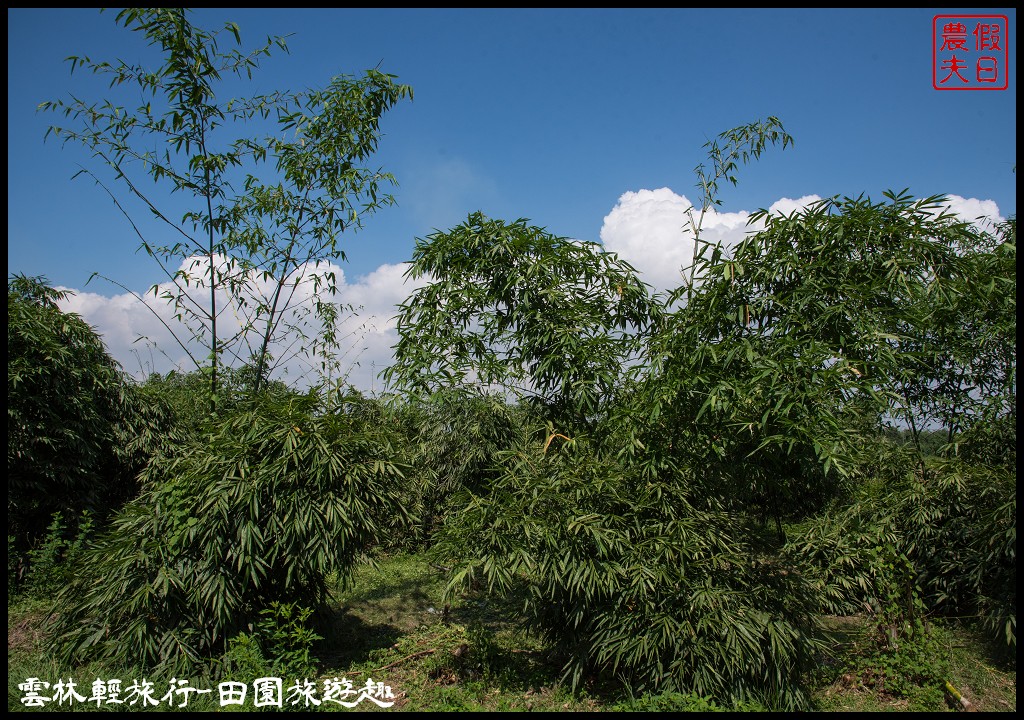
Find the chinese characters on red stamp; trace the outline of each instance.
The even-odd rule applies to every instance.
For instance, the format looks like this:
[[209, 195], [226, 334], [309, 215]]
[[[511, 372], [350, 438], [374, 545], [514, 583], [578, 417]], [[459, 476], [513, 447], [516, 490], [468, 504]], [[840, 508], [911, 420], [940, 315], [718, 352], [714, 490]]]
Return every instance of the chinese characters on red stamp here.
[[1006, 90], [1009, 83], [1009, 25], [1007, 15], [936, 15], [933, 19], [933, 87], [938, 90]]

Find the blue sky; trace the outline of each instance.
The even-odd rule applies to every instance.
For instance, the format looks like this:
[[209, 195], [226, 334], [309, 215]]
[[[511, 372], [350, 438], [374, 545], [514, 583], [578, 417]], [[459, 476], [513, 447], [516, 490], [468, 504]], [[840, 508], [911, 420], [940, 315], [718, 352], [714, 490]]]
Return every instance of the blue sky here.
[[[210, 28], [236, 21], [245, 47], [257, 46], [269, 35], [289, 34], [289, 53], [265, 59], [256, 82], [260, 90], [321, 88], [336, 74], [357, 75], [375, 66], [412, 86], [416, 97], [387, 113], [376, 163], [397, 177], [396, 205], [367, 220], [365, 229], [346, 240], [345, 296], [364, 307], [373, 329], [352, 336], [366, 347], [353, 354], [353, 383], [369, 389], [371, 370], [387, 364], [394, 336], [387, 323], [388, 309], [409, 290], [400, 285], [401, 263], [410, 258], [416, 238], [457, 225], [473, 210], [508, 220], [524, 217], [558, 235], [603, 243], [649, 274], [653, 286], [665, 286], [681, 255], [674, 236], [687, 200], [697, 201], [693, 168], [704, 159], [702, 144], [724, 130], [774, 114], [795, 138], [794, 148], [770, 151], [739, 172], [739, 185], [722, 190], [722, 233], [741, 233], [744, 214], [771, 205], [796, 206], [807, 197], [903, 190], [922, 197], [943, 192], [963, 199], [958, 208], [1006, 217], [1016, 214], [1016, 29], [1014, 9], [872, 9], [854, 10], [626, 10], [205, 9], [192, 14], [192, 23]], [[107, 195], [87, 179], [70, 180], [79, 167], [100, 169], [83, 149], [42, 138], [57, 116], [35, 112], [39, 102], [77, 95], [98, 100], [109, 95], [105, 84], [70, 69], [64, 58], [72, 54], [157, 63], [142, 38], [115, 25], [115, 11], [9, 8], [8, 13], [8, 272], [47, 276], [54, 284], [80, 291], [73, 309], [98, 328], [127, 370], [169, 369], [150, 352], [141, 360], [130, 336], [149, 333], [144, 318], [116, 286], [87, 279], [96, 270], [141, 293], [162, 279], [151, 260], [135, 252], [138, 241]], [[1009, 20], [1009, 88], [1004, 91], [936, 91], [932, 85], [932, 21], [934, 14], [1005, 14]]]

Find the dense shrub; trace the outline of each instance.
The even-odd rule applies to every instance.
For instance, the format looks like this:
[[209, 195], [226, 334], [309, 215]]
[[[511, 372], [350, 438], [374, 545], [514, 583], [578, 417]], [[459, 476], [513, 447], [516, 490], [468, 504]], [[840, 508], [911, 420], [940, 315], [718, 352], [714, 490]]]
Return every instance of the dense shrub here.
[[44, 535], [54, 513], [63, 512], [65, 519], [87, 508], [101, 516], [134, 495], [138, 488], [136, 476], [160, 442], [167, 427], [167, 408], [138, 390], [107, 352], [97, 333], [77, 315], [61, 311], [57, 304], [69, 294], [49, 287], [44, 279], [15, 276], [8, 279], [8, 532], [15, 537], [16, 552], [23, 553]]
[[[210, 413], [210, 381], [208, 368], [189, 372], [171, 371], [164, 375], [152, 373], [140, 387], [155, 402], [163, 403], [169, 410], [174, 428], [179, 439], [194, 432], [202, 427]], [[237, 368], [223, 367], [218, 368], [218, 393], [217, 410], [221, 413], [231, 413], [250, 401], [255, 393], [255, 369], [249, 364]], [[270, 396], [282, 401], [296, 393], [280, 381], [269, 381], [264, 379], [258, 394]]]
[[407, 488], [407, 499], [419, 520], [407, 540], [415, 545], [428, 545], [450, 516], [460, 512], [459, 494], [465, 490], [478, 494], [487, 492], [500, 473], [499, 454], [523, 445], [529, 437], [530, 420], [522, 406], [509, 404], [504, 398], [471, 391], [447, 390], [437, 392], [422, 401], [413, 400], [395, 410], [407, 433], [412, 471]]
[[823, 610], [841, 615], [869, 609], [881, 624], [901, 635], [914, 632], [914, 622], [924, 611], [962, 618], [976, 617], [1011, 647], [1015, 647], [1015, 567], [1016, 493], [1015, 476], [1005, 470], [975, 466], [955, 460], [933, 464], [926, 479], [919, 473], [908, 473], [898, 484], [866, 486], [854, 501], [804, 524], [793, 536], [787, 551], [790, 562], [807, 567], [823, 593]]
[[156, 457], [144, 474], [145, 488], [139, 498], [124, 508], [84, 560], [79, 579], [58, 597], [54, 650], [67, 659], [96, 656], [119, 663], [180, 668], [212, 656], [275, 602], [317, 607], [325, 598], [329, 575], [346, 576], [361, 552], [378, 539], [385, 521], [405, 514], [399, 490], [403, 470], [390, 459], [395, 455], [390, 435], [341, 413], [323, 414], [314, 394], [281, 402], [265, 398], [230, 414], [213, 418], [199, 437]]
[[228, 649], [224, 657], [224, 674], [234, 679], [252, 680], [269, 676], [290, 679], [299, 679], [313, 677], [316, 671], [316, 659], [313, 653], [313, 646], [324, 638], [312, 631], [309, 626], [313, 610], [296, 604], [275, 602], [260, 612], [261, 617], [251, 632], [241, 633], [229, 640]]
[[594, 455], [582, 442], [553, 438], [546, 446], [504, 455], [503, 471], [488, 494], [468, 497], [459, 515], [450, 519], [437, 546], [441, 559], [456, 566], [452, 589], [478, 586], [495, 593], [521, 596], [526, 622], [544, 634], [565, 659], [565, 675], [575, 683], [593, 674], [611, 676], [640, 692], [691, 692], [727, 703], [758, 701], [777, 708], [805, 708], [807, 700], [799, 676], [814, 652], [811, 612], [817, 602], [805, 578], [779, 563], [750, 540], [759, 536], [732, 514], [695, 508], [682, 483], [662, 484], [636, 480], [626, 468]]

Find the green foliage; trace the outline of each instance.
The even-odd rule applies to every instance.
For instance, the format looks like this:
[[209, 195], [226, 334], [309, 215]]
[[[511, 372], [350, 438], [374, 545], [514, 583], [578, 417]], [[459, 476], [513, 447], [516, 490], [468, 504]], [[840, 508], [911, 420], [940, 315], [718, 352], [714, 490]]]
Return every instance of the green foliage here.
[[950, 676], [950, 665], [938, 641], [939, 628], [922, 625], [914, 636], [902, 638], [897, 642], [874, 643], [848, 660], [843, 670], [847, 677], [856, 679], [859, 686], [873, 690], [876, 694], [907, 699], [909, 711], [926, 712], [941, 711], [945, 709], [945, 698], [944, 687]]
[[[419, 245], [410, 275], [432, 280], [403, 304], [396, 366], [390, 377], [405, 388], [422, 391], [476, 382], [486, 386], [524, 384], [543, 398], [548, 425], [546, 436], [497, 454], [488, 487], [464, 490], [438, 542], [438, 553], [456, 568], [452, 588], [482, 586], [492, 593], [523, 597], [525, 619], [559, 650], [574, 686], [591, 673], [608, 674], [641, 691], [691, 691], [733, 703], [754, 699], [785, 709], [807, 706], [799, 678], [814, 649], [810, 608], [818, 604], [804, 578], [777, 562], [772, 545], [741, 513], [759, 502], [775, 511], [806, 492], [792, 481], [808, 473], [812, 491], [825, 473], [806, 461], [814, 444], [808, 436], [814, 408], [808, 411], [801, 451], [772, 464], [742, 461], [763, 442], [758, 436], [745, 449], [721, 440], [722, 464], [710, 468], [705, 451], [719, 439], [688, 434], [707, 409], [705, 358], [715, 353], [715, 313], [689, 308], [667, 316], [627, 265], [582, 243], [569, 243], [519, 221], [510, 226], [475, 215], [453, 232], [435, 234]], [[775, 118], [728, 132], [708, 151], [716, 169], [710, 176], [698, 168], [708, 210], [722, 178], [734, 181], [735, 164], [757, 156], [770, 144], [791, 142]], [[785, 411], [799, 410], [803, 386], [786, 390]], [[751, 385], [779, 367], [776, 362], [741, 379]], [[714, 382], [732, 382], [732, 352]], [[752, 406], [780, 399], [750, 395], [743, 400]], [[695, 256], [709, 267], [719, 261], [701, 250]], [[727, 422], [718, 423], [718, 434], [737, 435]], [[749, 492], [735, 477], [756, 478]], [[638, 368], [639, 382], [627, 377], [630, 366]], [[786, 496], [771, 490], [792, 483]], [[736, 534], [741, 528], [751, 534], [745, 542]]]
[[715, 139], [703, 144], [713, 169], [709, 175], [703, 162], [693, 170], [698, 178], [697, 188], [701, 190], [702, 206], [706, 208], [720, 205], [718, 182], [724, 179], [736, 186], [738, 181], [735, 175], [739, 162], [746, 164], [752, 159], [759, 159], [764, 150], [781, 142], [783, 150], [794, 143], [793, 139], [785, 130], [778, 117], [770, 116], [764, 120], [760, 120], [724, 131]]
[[1016, 646], [1016, 475], [1001, 468], [990, 468], [955, 460], [939, 464], [934, 478], [927, 484], [913, 483], [894, 499], [908, 528], [909, 553], [919, 571], [928, 608], [952, 616], [978, 616], [983, 626], [1012, 653]]
[[275, 602], [260, 612], [261, 617], [252, 633], [240, 633], [229, 641], [228, 650], [224, 658], [224, 676], [234, 679], [272, 676], [290, 679], [299, 679], [315, 677], [317, 661], [312, 651], [315, 644], [324, 638], [315, 633], [308, 625], [314, 610], [291, 603]]
[[409, 463], [414, 468], [408, 479], [406, 492], [407, 506], [421, 520], [406, 540], [415, 545], [428, 544], [449, 518], [460, 511], [459, 497], [461, 490], [477, 494], [487, 493], [499, 472], [499, 455], [509, 449], [522, 446], [528, 440], [530, 420], [523, 406], [511, 405], [499, 396], [481, 394], [465, 389], [450, 389], [437, 392], [422, 401], [412, 400], [396, 410], [407, 431], [410, 456]]
[[639, 351], [637, 332], [646, 328], [657, 308], [631, 266], [594, 244], [557, 237], [520, 219], [510, 224], [473, 212], [463, 224], [448, 232], [439, 232], [418, 241], [407, 277], [430, 280], [400, 305], [395, 363], [384, 375], [395, 388], [424, 394], [465, 384], [535, 396], [560, 423], [585, 424], [616, 391], [625, 366]]
[[[209, 376], [205, 371], [180, 372], [172, 370], [165, 375], [152, 373], [140, 387], [152, 403], [166, 407], [176, 441], [200, 431], [208, 419], [209, 409]], [[250, 364], [238, 368], [222, 367], [219, 374], [218, 411], [229, 414], [243, 407], [250, 401], [256, 391], [255, 370]], [[289, 397], [297, 397], [301, 394], [290, 389], [282, 381], [265, 381], [261, 385], [260, 393], [277, 401], [286, 402]]]
[[1016, 468], [1016, 420], [1015, 405], [1011, 405], [1007, 411], [1000, 412], [995, 408], [987, 408], [982, 416], [976, 419], [960, 434], [955, 438], [952, 448], [965, 463], [983, 466], [994, 466], [999, 469], [1014, 473]]
[[[403, 305], [391, 382], [421, 395], [445, 387], [519, 388], [542, 398], [546, 435], [517, 435], [514, 445], [487, 450], [486, 484], [464, 485], [437, 543], [440, 557], [455, 568], [451, 590], [468, 587], [522, 600], [524, 619], [560, 651], [574, 685], [592, 673], [612, 675], [639, 691], [692, 693], [732, 704], [752, 700], [773, 708], [807, 707], [800, 673], [814, 653], [812, 614], [871, 610], [883, 649], [892, 652], [921, 640], [925, 610], [980, 609], [1014, 638], [1015, 505], [1003, 482], [1014, 465], [1015, 359], [1015, 222], [990, 233], [952, 217], [941, 195], [917, 200], [906, 192], [885, 194], [885, 201], [836, 196], [786, 216], [753, 214], [765, 227], [731, 250], [700, 238], [703, 216], [718, 200], [718, 183], [770, 146], [793, 142], [775, 117], [723, 133], [706, 146], [712, 169], [696, 168], [703, 199], [700, 218], [689, 217], [696, 245], [688, 280], [662, 301], [649, 298], [627, 265], [518, 221], [510, 226], [475, 213], [460, 227], [419, 242], [410, 277], [430, 280]], [[974, 474], [959, 460], [937, 467], [934, 455], [957, 456], [986, 458]], [[879, 440], [892, 425], [907, 426], [910, 445]], [[926, 435], [938, 424], [947, 436], [945, 450]], [[788, 545], [783, 522], [801, 522]]]
[[8, 529], [16, 537], [18, 552], [24, 552], [43, 535], [53, 513], [63, 512], [67, 517], [88, 508], [101, 515], [123, 503], [138, 490], [135, 477], [155, 450], [167, 425], [166, 407], [149, 402], [126, 378], [93, 329], [76, 315], [62, 312], [56, 304], [69, 294], [49, 286], [45, 279], [13, 275], [8, 280]]
[[[916, 450], [920, 452], [921, 456], [926, 459], [945, 456], [948, 442], [948, 432], [944, 430], [923, 430], [915, 432], [909, 428], [898, 429], [892, 426], [882, 427], [882, 433], [886, 439], [898, 445], [903, 445], [912, 452]], [[880, 445], [872, 448], [872, 452], [882, 449]]]
[[[732, 705], [687, 691], [626, 699], [621, 688], [589, 683], [583, 692], [571, 693], [557, 682], [558, 672], [536, 637], [513, 628], [506, 608], [495, 603], [483, 603], [477, 593], [453, 603], [450, 622], [426, 611], [427, 606], [441, 607], [444, 582], [424, 554], [376, 557], [377, 564], [357, 567], [353, 585], [333, 598], [336, 622], [330, 633], [322, 623], [317, 630], [329, 638], [315, 648], [323, 661], [317, 673], [320, 678], [348, 676], [358, 687], [369, 674], [390, 684], [399, 700], [394, 710], [419, 711], [470, 708], [492, 711], [574, 711], [593, 712], [627, 710], [634, 705], [690, 707], [711, 711], [709, 706], [736, 711], [757, 711], [765, 708], [751, 704]], [[885, 671], [885, 680], [880, 682], [882, 664], [896, 668], [862, 632], [863, 618], [827, 618], [828, 627], [842, 631], [816, 663], [816, 684], [810, 685], [815, 711], [849, 711], [853, 710], [916, 711], [942, 709], [940, 704], [929, 704], [939, 686], [907, 682], [904, 697], [888, 693], [896, 674]], [[961, 627], [929, 622], [931, 658], [921, 658], [937, 671], [949, 666], [945, 678], [966, 697], [977, 711], [1008, 711], [1016, 707], [1016, 686], [1012, 655], [1008, 666], [994, 665], [991, 646], [978, 635]], [[149, 678], [163, 694], [171, 678], [185, 676], [103, 664], [70, 667], [53, 663], [39, 645], [46, 628], [39, 603], [27, 597], [8, 607], [8, 707], [13, 711], [24, 710], [18, 685], [28, 678]], [[218, 711], [216, 685], [224, 676], [212, 678], [213, 696], [195, 696], [189, 700], [188, 710]], [[487, 657], [478, 652], [476, 641], [483, 633], [475, 631], [469, 619], [479, 617], [490, 634]], [[194, 670], [187, 676], [196, 688], [206, 681]], [[481, 661], [487, 659], [490, 672], [480, 669]], [[375, 670], [390, 664], [385, 677]], [[232, 671], [232, 679], [245, 679]], [[366, 701], [358, 707], [371, 709]]]
[[[900, 379], [908, 406], [912, 407], [919, 427], [930, 421], [946, 429], [948, 442], [965, 447], [975, 460], [986, 464], [1014, 465], [1015, 457], [1016, 300], [1016, 249], [1015, 218], [989, 231], [971, 230], [960, 235], [954, 244], [958, 263], [940, 270], [939, 278], [930, 283], [920, 301], [923, 307], [922, 322], [905, 333], [907, 346], [919, 356], [919, 372]], [[968, 442], [964, 434], [975, 436]], [[989, 440], [980, 443], [984, 434]]]
[[[39, 108], [64, 116], [70, 125], [51, 127], [47, 134], [86, 146], [143, 209], [169, 230], [172, 241], [154, 241], [98, 174], [83, 170], [107, 191], [140, 239], [140, 248], [156, 261], [172, 287], [167, 291], [153, 285], [152, 295], [173, 305], [176, 317], [209, 352], [207, 359], [192, 354], [187, 337], [167, 326], [198, 369], [208, 360], [211, 404], [216, 405], [221, 364], [252, 364], [257, 394], [272, 372], [300, 353], [323, 358], [336, 348], [337, 306], [323, 296], [334, 296], [338, 282], [330, 263], [346, 258], [339, 244], [341, 233], [359, 228], [364, 217], [395, 201], [382, 189], [395, 181], [390, 174], [361, 166], [377, 151], [380, 117], [398, 102], [413, 95], [410, 87], [394, 83], [394, 77], [373, 69], [360, 78], [336, 76], [325, 89], [294, 93], [274, 92], [224, 100], [221, 86], [250, 79], [273, 49], [288, 51], [283, 38], [268, 38], [266, 45], [249, 52], [220, 49], [224, 38], [241, 47], [239, 28], [230, 22], [219, 33], [191, 25], [185, 8], [127, 8], [118, 13], [116, 23], [142, 36], [162, 53], [162, 64], [154, 70], [120, 60], [114, 63], [72, 55], [70, 65], [110, 78], [110, 85], [137, 88], [136, 107], [118, 106], [117, 98], [95, 103], [75, 97], [42, 103]], [[147, 177], [179, 198], [188, 208], [179, 219], [170, 215], [164, 199], [147, 189]], [[218, 327], [218, 319], [229, 310], [239, 319], [240, 329]], [[277, 134], [261, 134], [276, 124]]]
[[70, 528], [60, 512], [55, 513], [46, 534], [38, 545], [28, 552], [29, 565], [25, 583], [27, 591], [39, 597], [52, 597], [55, 592], [69, 583], [79, 571], [78, 565], [82, 560], [95, 532], [95, 524], [91, 511], [85, 510], [76, 520], [75, 526]]
[[824, 611], [843, 615], [868, 608], [874, 614], [877, 626], [894, 641], [914, 634], [925, 610], [960, 617], [979, 616], [991, 632], [1015, 648], [1015, 564], [1016, 488], [1013, 475], [949, 460], [936, 466], [925, 481], [919, 474], [909, 473], [898, 483], [876, 491], [868, 486], [854, 501], [805, 524], [795, 533], [787, 552], [791, 562], [809, 568], [824, 595]]
[[584, 441], [577, 440], [505, 454], [503, 472], [487, 495], [467, 497], [459, 514], [448, 523], [436, 546], [441, 557], [455, 567], [451, 590], [476, 585], [492, 593], [522, 598], [524, 619], [547, 638], [565, 659], [565, 674], [575, 686], [593, 673], [606, 674], [641, 692], [692, 691], [730, 703], [754, 700], [779, 708], [805, 707], [807, 699], [798, 677], [813, 653], [811, 607], [815, 604], [805, 579], [744, 540], [745, 532], [732, 515], [695, 508], [680, 484], [652, 484], [630, 475], [629, 469], [593, 454]]
[[698, 181], [696, 187], [700, 190], [702, 203], [699, 218], [695, 220], [692, 206], [687, 212], [694, 243], [693, 257], [688, 273], [684, 273], [685, 285], [678, 290], [689, 298], [695, 289], [697, 276], [706, 260], [706, 253], [714, 250], [716, 246], [703, 240], [701, 236], [703, 221], [707, 211], [722, 204], [719, 196], [719, 181], [725, 180], [737, 186], [736, 173], [739, 161], [746, 164], [752, 159], [758, 159], [767, 148], [781, 143], [783, 150], [795, 141], [785, 130], [780, 120], [773, 116], [722, 132], [714, 139], [704, 144], [711, 166], [710, 174], [703, 162], [693, 169]]
[[970, 576], [973, 587], [978, 593], [977, 603], [982, 614], [982, 624], [992, 637], [1005, 641], [1006, 651], [1016, 653], [1016, 485], [1014, 481], [1012, 491], [1007, 493], [1008, 485], [1004, 485], [1004, 494], [1000, 499], [1001, 503], [984, 511], [981, 517], [977, 531], [971, 538], [970, 555], [975, 566]]
[[[718, 245], [697, 259], [702, 286], [653, 333], [650, 374], [641, 385], [633, 409], [645, 472], [654, 477], [686, 467], [699, 467], [705, 496], [739, 509], [747, 508], [777, 519], [799, 519], [847, 493], [865, 458], [862, 449], [887, 418], [898, 418], [911, 426], [926, 419], [924, 410], [908, 390], [908, 382], [929, 369], [921, 328], [933, 327], [934, 305], [968, 280], [970, 266], [959, 250], [981, 240], [970, 226], [941, 213], [942, 197], [915, 200], [906, 194], [887, 193], [887, 202], [874, 203], [864, 198], [828, 199], [787, 216], [756, 212], [751, 221], [764, 221], [764, 230], [748, 237], [729, 255]], [[690, 290], [684, 286], [669, 300], [677, 300]]]
[[379, 538], [380, 528], [394, 516], [406, 515], [399, 489], [403, 470], [390, 459], [396, 454], [391, 435], [339, 412], [325, 413], [313, 394], [279, 403], [268, 397], [224, 417], [212, 419], [200, 436], [155, 458], [144, 473], [145, 491], [115, 518], [109, 531], [86, 554], [81, 576], [59, 596], [53, 647], [63, 659], [95, 657], [119, 663], [182, 668], [218, 654], [227, 639], [242, 631], [274, 602], [319, 606], [325, 600], [328, 576], [346, 577], [358, 556]]

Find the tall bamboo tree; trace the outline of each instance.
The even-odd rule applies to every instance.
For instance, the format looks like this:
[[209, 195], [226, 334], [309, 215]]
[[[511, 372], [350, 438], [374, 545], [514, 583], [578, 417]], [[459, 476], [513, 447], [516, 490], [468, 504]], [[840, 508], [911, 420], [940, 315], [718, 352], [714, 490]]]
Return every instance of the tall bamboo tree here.
[[[360, 228], [363, 218], [394, 201], [382, 188], [395, 180], [389, 173], [363, 166], [378, 147], [381, 116], [413, 90], [374, 68], [360, 78], [337, 76], [322, 90], [265, 93], [231, 99], [225, 95], [259, 70], [261, 59], [287, 47], [284, 38], [274, 37], [252, 51], [242, 52], [238, 26], [229, 22], [219, 33], [194, 26], [185, 8], [129, 8], [117, 14], [117, 24], [142, 35], [160, 52], [161, 62], [154, 68], [122, 61], [110, 62], [70, 56], [71, 70], [84, 69], [109, 78], [111, 86], [138, 87], [143, 102], [130, 108], [110, 99], [94, 103], [75, 97], [40, 104], [74, 122], [48, 130], [63, 140], [82, 144], [113, 173], [111, 181], [91, 169], [81, 171], [101, 184], [130, 223], [144, 251], [157, 262], [168, 283], [151, 287], [151, 294], [172, 304], [176, 317], [188, 330], [168, 328], [196, 367], [209, 367], [212, 410], [215, 406], [221, 364], [251, 363], [256, 369], [256, 392], [271, 372], [300, 352], [325, 361], [338, 342], [333, 328], [340, 310], [331, 300], [338, 284], [330, 263], [346, 259], [340, 234]], [[136, 219], [130, 206], [115, 193], [112, 183], [117, 183], [159, 222], [155, 228]], [[172, 209], [170, 195], [182, 198], [187, 208], [179, 218]], [[208, 353], [206, 360], [192, 351], [189, 340], [198, 340]], [[155, 240], [161, 225], [171, 231], [171, 241]], [[157, 182], [156, 191], [140, 182], [146, 176]], [[225, 38], [237, 47], [224, 50]]]

